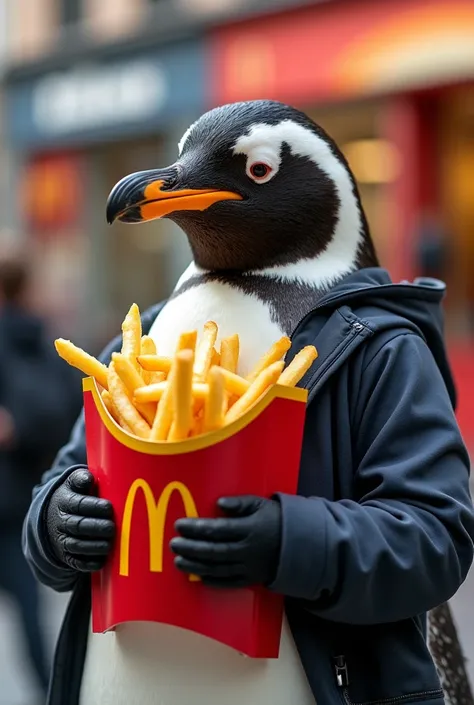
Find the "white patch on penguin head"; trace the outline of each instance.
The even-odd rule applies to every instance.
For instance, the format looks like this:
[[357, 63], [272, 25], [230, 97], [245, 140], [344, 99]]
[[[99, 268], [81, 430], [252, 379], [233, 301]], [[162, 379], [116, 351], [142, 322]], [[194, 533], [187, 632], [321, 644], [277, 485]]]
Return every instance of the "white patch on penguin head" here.
[[[281, 162], [281, 151], [282, 143], [276, 139], [272, 139], [272, 134], [265, 134], [265, 130], [254, 129], [257, 128], [268, 128], [272, 129], [272, 126], [266, 125], [255, 125], [250, 128], [249, 134], [240, 137], [235, 144], [232, 151], [234, 155], [241, 154], [246, 155], [246, 172], [249, 177], [257, 183], [265, 183], [275, 176], [279, 170]], [[266, 165], [269, 171], [264, 178], [255, 177], [253, 172], [256, 165]]]
[[178, 144], [178, 151], [180, 157], [184, 148], [185, 144], [194, 128], [197, 122], [197, 121], [190, 125], [184, 133], [180, 140]]
[[333, 236], [324, 249], [316, 258], [287, 265], [276, 266], [266, 269], [265, 273], [276, 275], [286, 279], [297, 279], [320, 287], [329, 286], [342, 276], [355, 270], [358, 252], [364, 237], [363, 226], [360, 207], [348, 169], [333, 151], [329, 143], [315, 132], [292, 120], [286, 119], [274, 125], [262, 123], [252, 125], [245, 134], [238, 138], [232, 148], [233, 154], [246, 154], [246, 174], [252, 179], [250, 172], [252, 165], [259, 163], [267, 163], [271, 170], [268, 180], [275, 177], [281, 169], [281, 157], [283, 145], [286, 144], [293, 155], [308, 158], [333, 182], [339, 202], [337, 221]]

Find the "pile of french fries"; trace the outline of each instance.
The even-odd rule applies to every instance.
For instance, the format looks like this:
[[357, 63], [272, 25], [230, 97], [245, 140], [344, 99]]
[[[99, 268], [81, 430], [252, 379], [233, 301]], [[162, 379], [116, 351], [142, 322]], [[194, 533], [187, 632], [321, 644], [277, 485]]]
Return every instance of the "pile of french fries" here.
[[235, 335], [222, 339], [217, 351], [218, 326], [213, 322], [206, 322], [199, 343], [197, 331], [185, 332], [180, 336], [174, 358], [160, 356], [152, 338], [142, 334], [140, 312], [137, 305], [133, 303], [122, 325], [122, 347], [120, 353], [113, 353], [108, 367], [68, 340], [56, 339], [55, 346], [58, 354], [68, 363], [96, 380], [105, 406], [115, 421], [128, 433], [152, 441], [178, 441], [216, 430], [242, 416], [274, 384], [296, 386], [318, 355], [314, 346], [303, 347], [285, 370], [283, 359], [291, 344], [290, 338], [283, 337], [274, 344], [245, 378], [237, 374], [239, 358], [239, 336]]

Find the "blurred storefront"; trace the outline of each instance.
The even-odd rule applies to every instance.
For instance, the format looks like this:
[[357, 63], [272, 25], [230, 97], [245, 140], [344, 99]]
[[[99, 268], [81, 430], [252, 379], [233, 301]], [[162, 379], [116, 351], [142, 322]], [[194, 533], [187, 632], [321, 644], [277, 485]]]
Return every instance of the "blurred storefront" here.
[[[14, 5], [18, 38], [14, 41], [16, 65], [8, 73], [5, 88], [5, 128], [16, 174], [11, 192], [17, 223], [40, 262], [40, 299], [52, 314], [61, 333], [100, 342], [111, 334], [132, 299], [144, 306], [166, 295], [190, 256], [184, 237], [166, 220], [135, 228], [105, 226], [105, 202], [111, 186], [124, 174], [175, 160], [178, 138], [193, 119], [209, 107], [231, 101], [267, 97], [300, 105], [329, 131], [343, 148], [356, 175], [381, 259], [396, 279], [411, 279], [419, 275], [438, 276], [448, 281], [447, 324], [453, 364], [463, 387], [459, 417], [474, 443], [474, 374], [470, 371], [474, 350], [474, 5], [472, 0], [163, 0], [73, 0], [20, 0]], [[58, 8], [62, 8], [62, 28], [59, 32]], [[22, 21], [28, 5], [30, 22]]]
[[130, 229], [117, 224], [111, 229], [105, 225], [105, 202], [110, 189], [123, 174], [175, 161], [179, 138], [192, 121], [208, 106], [209, 67], [207, 60], [206, 32], [211, 25], [241, 16], [259, 15], [294, 5], [293, 0], [74, 0], [18, 0], [0, 5], [4, 10], [0, 31], [5, 28], [5, 74], [3, 79], [5, 138], [11, 163], [4, 171], [9, 183], [1, 191], [7, 202], [12, 235], [26, 244], [34, 258], [37, 277], [37, 302], [61, 332], [96, 348], [115, 331], [132, 299], [143, 307], [167, 295], [191, 256], [185, 239], [171, 223], [165, 221]]
[[10, 85], [6, 95], [8, 139], [18, 158], [18, 211], [22, 214], [21, 228], [27, 235], [28, 246], [34, 250], [42, 305], [62, 334], [99, 344], [109, 338], [133, 299], [143, 307], [166, 296], [189, 257], [185, 246], [173, 241], [174, 232], [169, 223], [155, 223], [136, 229], [106, 226], [105, 205], [110, 188], [123, 176], [133, 171], [154, 167], [174, 158], [178, 140], [184, 130], [205, 108], [205, 61], [203, 41], [195, 39], [171, 44], [152, 51], [130, 53], [113, 60], [85, 60], [31, 77], [21, 78]]
[[212, 104], [264, 97], [297, 104], [322, 124], [342, 147], [356, 175], [382, 263], [390, 270], [394, 279], [411, 279], [420, 275], [441, 277], [448, 282], [447, 325], [453, 366], [462, 387], [459, 414], [466, 436], [474, 442], [474, 236], [474, 4], [469, 0], [394, 0], [386, 3], [375, 0], [341, 0], [292, 9], [269, 18], [236, 22], [215, 30], [210, 40], [210, 63], [213, 79]]

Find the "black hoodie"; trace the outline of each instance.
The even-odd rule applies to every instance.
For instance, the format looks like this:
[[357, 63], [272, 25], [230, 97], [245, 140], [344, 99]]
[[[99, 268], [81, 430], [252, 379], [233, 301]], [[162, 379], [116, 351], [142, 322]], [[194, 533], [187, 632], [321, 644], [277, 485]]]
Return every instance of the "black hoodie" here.
[[[331, 290], [294, 330], [288, 361], [305, 345], [314, 344], [320, 354], [301, 384], [310, 390], [297, 495], [278, 495], [282, 513], [282, 538], [278, 569], [270, 589], [286, 596], [286, 611], [302, 664], [318, 705], [394, 704], [442, 705], [443, 692], [425, 640], [425, 612], [449, 599], [464, 581], [473, 559], [474, 515], [469, 489], [469, 459], [454, 416], [455, 393], [443, 342], [441, 308], [445, 285], [431, 281], [393, 285], [386, 271], [375, 268], [355, 272]], [[86, 464], [84, 421], [80, 417], [73, 434], [36, 490], [24, 527], [23, 544], [25, 555], [38, 579], [57, 591], [74, 591], [59, 640], [48, 705], [78, 705], [91, 606], [89, 578], [56, 561], [50, 550], [44, 515], [51, 495], [76, 466]], [[147, 332], [159, 311], [159, 305], [143, 314], [143, 332]], [[117, 336], [100, 358], [106, 363], [122, 343]], [[196, 690], [195, 705], [206, 704], [206, 692]]]
[[379, 308], [379, 314], [372, 317], [372, 322], [378, 329], [391, 328], [401, 322], [423, 338], [430, 349], [441, 373], [454, 408], [456, 407], [456, 391], [447, 355], [444, 339], [444, 326], [442, 304], [446, 291], [446, 286], [442, 281], [431, 278], [418, 278], [412, 283], [404, 281], [398, 284], [393, 284], [387, 272], [379, 268], [367, 268], [348, 276], [327, 295], [323, 298], [318, 307], [337, 308], [346, 303], [354, 308], [360, 305]]

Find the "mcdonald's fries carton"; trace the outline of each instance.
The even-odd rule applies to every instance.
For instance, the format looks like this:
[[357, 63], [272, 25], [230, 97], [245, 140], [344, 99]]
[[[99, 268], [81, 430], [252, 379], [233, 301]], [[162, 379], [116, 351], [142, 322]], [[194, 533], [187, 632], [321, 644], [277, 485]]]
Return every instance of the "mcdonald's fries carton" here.
[[227, 645], [251, 657], [270, 658], [278, 657], [283, 617], [283, 598], [262, 587], [217, 591], [204, 585], [196, 578], [187, 576], [176, 569], [168, 544], [174, 533], [174, 522], [183, 515], [213, 517], [219, 516], [216, 500], [223, 495], [252, 494], [269, 497], [276, 492], [296, 493], [306, 404], [306, 390], [274, 384], [241, 418], [215, 431], [179, 441], [159, 442], [138, 438], [118, 425], [107, 409], [95, 380], [87, 377], [84, 381], [84, 399], [88, 464], [97, 481], [99, 494], [112, 500], [117, 526], [117, 538], [109, 562], [102, 571], [93, 575], [92, 598], [93, 631], [100, 633], [112, 630], [119, 624], [132, 621], [150, 621], [164, 623], [194, 631]]

